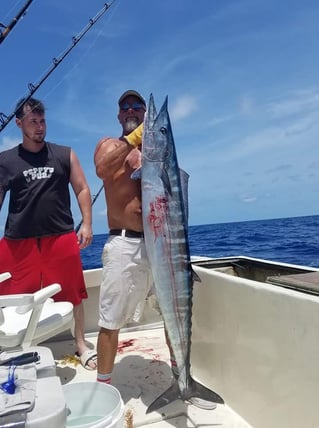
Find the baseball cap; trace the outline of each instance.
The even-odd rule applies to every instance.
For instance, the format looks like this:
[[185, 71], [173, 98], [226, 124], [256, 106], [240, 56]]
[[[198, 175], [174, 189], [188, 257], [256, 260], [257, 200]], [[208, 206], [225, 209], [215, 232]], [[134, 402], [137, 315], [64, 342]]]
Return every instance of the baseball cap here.
[[145, 107], [146, 105], [146, 103], [144, 99], [141, 95], [141, 94], [134, 90], [126, 90], [121, 96], [118, 101], [119, 106], [125, 98], [129, 96], [134, 96], [138, 98], [142, 103]]

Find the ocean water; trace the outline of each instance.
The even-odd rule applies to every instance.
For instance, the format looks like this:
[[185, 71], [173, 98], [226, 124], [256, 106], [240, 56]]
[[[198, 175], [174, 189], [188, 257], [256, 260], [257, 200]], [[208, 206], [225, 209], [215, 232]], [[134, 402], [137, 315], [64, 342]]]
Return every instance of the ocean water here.
[[[194, 226], [189, 226], [189, 242], [191, 255], [216, 257], [235, 256], [247, 256], [314, 267], [319, 267], [319, 215], [314, 216], [298, 217], [266, 220], [213, 224]], [[101, 266], [101, 255], [104, 244], [107, 238], [107, 234], [99, 234], [94, 236], [92, 245], [81, 252], [82, 261], [84, 269], [96, 268]]]

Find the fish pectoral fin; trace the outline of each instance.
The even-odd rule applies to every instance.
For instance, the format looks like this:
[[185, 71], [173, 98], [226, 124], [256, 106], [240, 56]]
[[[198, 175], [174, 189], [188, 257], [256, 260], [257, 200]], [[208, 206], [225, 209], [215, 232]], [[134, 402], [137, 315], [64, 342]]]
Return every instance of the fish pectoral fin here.
[[170, 196], [172, 196], [172, 189], [169, 177], [168, 172], [163, 168], [161, 172], [160, 177], [163, 183], [164, 189], [166, 189]]
[[140, 167], [136, 169], [132, 172], [132, 173], [130, 177], [132, 180], [136, 180], [141, 179], [141, 167]]
[[176, 400], [181, 398], [180, 391], [177, 380], [176, 382], [174, 382], [170, 388], [169, 388], [162, 394], [152, 402], [148, 408], [147, 407], [146, 413], [149, 413], [154, 411]]

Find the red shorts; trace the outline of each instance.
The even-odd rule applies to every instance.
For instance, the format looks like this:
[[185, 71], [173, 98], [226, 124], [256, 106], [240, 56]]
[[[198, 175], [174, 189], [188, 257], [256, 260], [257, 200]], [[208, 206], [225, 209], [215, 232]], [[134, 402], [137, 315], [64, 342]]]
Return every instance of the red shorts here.
[[53, 297], [55, 301], [68, 301], [75, 305], [80, 304], [83, 298], [87, 298], [87, 294], [84, 279], [79, 247], [75, 231], [58, 236], [39, 238], [31, 238], [20, 240], [9, 240], [3, 237], [0, 241], [0, 273], [5, 272], [11, 272], [12, 278], [0, 283], [0, 295], [27, 293], [32, 293], [45, 286], [55, 283], [59, 283], [63, 290]]

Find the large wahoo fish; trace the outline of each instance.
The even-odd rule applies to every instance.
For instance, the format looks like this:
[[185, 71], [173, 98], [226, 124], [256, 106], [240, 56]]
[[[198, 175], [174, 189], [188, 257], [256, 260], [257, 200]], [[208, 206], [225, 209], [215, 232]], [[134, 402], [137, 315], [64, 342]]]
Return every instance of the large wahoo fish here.
[[193, 397], [199, 397], [212, 402], [225, 403], [219, 395], [193, 380], [190, 373], [191, 324], [193, 273], [191, 267], [187, 228], [187, 197], [183, 196], [183, 178], [187, 173], [180, 174], [169, 116], [167, 108], [167, 97], [160, 111], [157, 115], [152, 94], [144, 122], [141, 177], [143, 224], [146, 248], [152, 271], [157, 296], [165, 325], [178, 368], [179, 376], [172, 386], [155, 400], [147, 409], [147, 414], [177, 399], [187, 400]]

